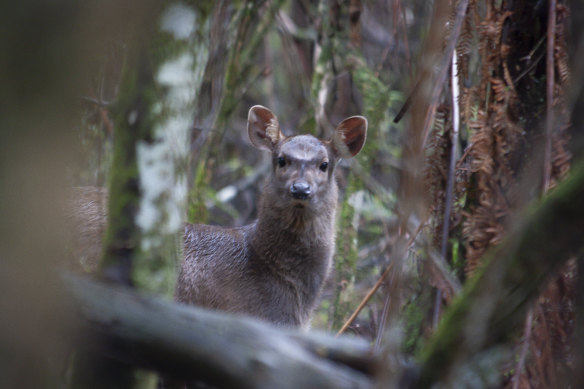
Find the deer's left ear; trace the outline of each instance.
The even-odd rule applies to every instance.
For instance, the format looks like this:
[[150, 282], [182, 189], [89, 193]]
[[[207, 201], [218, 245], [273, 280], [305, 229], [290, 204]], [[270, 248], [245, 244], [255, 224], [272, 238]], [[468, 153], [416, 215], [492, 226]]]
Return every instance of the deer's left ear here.
[[368, 123], [366, 118], [362, 116], [353, 116], [344, 120], [339, 124], [334, 133], [332, 139], [332, 143], [335, 150], [340, 158], [352, 158], [360, 152], [364, 144], [366, 139]]

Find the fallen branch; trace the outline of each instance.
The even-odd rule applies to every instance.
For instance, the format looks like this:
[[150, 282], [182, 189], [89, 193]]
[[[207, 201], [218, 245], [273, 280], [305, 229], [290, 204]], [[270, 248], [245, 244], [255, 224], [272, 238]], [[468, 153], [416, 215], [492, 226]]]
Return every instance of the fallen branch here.
[[144, 297], [132, 291], [67, 274], [63, 277], [67, 288], [73, 297], [74, 305], [84, 337], [78, 340], [88, 351], [104, 355], [129, 364], [156, 371], [181, 380], [201, 380], [219, 388], [310, 388], [372, 388], [372, 375], [375, 368], [375, 359], [368, 345], [356, 339], [338, 339], [322, 334], [301, 332], [277, 328], [252, 319], [180, 305], [159, 299]]

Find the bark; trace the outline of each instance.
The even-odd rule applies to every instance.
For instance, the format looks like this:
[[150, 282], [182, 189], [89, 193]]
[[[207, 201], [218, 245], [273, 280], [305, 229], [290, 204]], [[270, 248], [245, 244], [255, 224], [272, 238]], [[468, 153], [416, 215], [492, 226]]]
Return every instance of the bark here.
[[189, 307], [153, 298], [144, 297], [129, 290], [104, 284], [68, 274], [63, 277], [66, 287], [73, 298], [73, 303], [83, 334], [83, 344], [91, 354], [106, 355], [127, 364], [153, 370], [183, 380], [201, 380], [220, 388], [365, 388], [372, 387], [371, 376], [375, 367], [375, 359], [366, 343], [353, 339], [335, 339], [325, 335], [276, 328], [251, 319]]
[[129, 7], [133, 12], [133, 17], [129, 19], [127, 57], [116, 105], [117, 113], [113, 158], [109, 188], [110, 200], [108, 204], [108, 214], [109, 220], [105, 236], [103, 257], [100, 264], [100, 273], [106, 278], [127, 285], [132, 285], [132, 264], [139, 249], [140, 235], [136, 223], [136, 217], [140, 201], [140, 184], [137, 157], [137, 147], [140, 142], [151, 142], [153, 137], [153, 120], [149, 114], [150, 108], [154, 103], [154, 96], [150, 93], [154, 80], [152, 65], [149, 56], [149, 39], [153, 36], [155, 23], [159, 9], [159, 4], [152, 0], [139, 9], [137, 2], [130, 2]]

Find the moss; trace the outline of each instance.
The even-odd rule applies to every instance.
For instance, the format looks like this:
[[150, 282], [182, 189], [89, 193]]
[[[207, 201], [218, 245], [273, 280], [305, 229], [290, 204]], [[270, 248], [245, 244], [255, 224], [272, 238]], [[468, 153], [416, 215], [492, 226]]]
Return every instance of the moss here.
[[[390, 90], [367, 65], [362, 57], [353, 51], [347, 60], [347, 65], [353, 76], [353, 80], [363, 99], [363, 115], [367, 118], [369, 126], [367, 146], [364, 153], [360, 154], [358, 157], [361, 162], [367, 168], [371, 166], [371, 161], [378, 151], [382, 151], [386, 152], [389, 148], [387, 144], [387, 134], [391, 121], [389, 116], [390, 108], [395, 105], [399, 104], [404, 99], [400, 92]], [[401, 148], [395, 147], [391, 154], [397, 158]]]
[[205, 203], [205, 195], [206, 193], [205, 188], [207, 188], [210, 176], [207, 172], [207, 164], [203, 162], [197, 166], [195, 177], [192, 188], [189, 192], [188, 203], [188, 213], [187, 220], [192, 223], [206, 223], [208, 218], [208, 212]]
[[[138, 230], [135, 224], [135, 217], [140, 200], [138, 170], [136, 159], [136, 145], [139, 140], [151, 140], [154, 121], [150, 113], [150, 107], [154, 101], [154, 94], [151, 90], [153, 80], [152, 69], [144, 47], [138, 45], [130, 49], [123, 73], [118, 100], [115, 107], [116, 117], [116, 130], [114, 138], [113, 157], [109, 187], [110, 198], [108, 206], [109, 221], [104, 244], [104, 255], [101, 265], [102, 271], [112, 268], [129, 267], [128, 263], [122, 266], [121, 261], [127, 261], [137, 252], [136, 248], [140, 239]], [[127, 278], [131, 276], [127, 274], [121, 278]]]
[[[336, 285], [333, 308], [332, 329], [339, 329], [350, 312], [353, 305], [351, 300], [355, 279], [355, 273], [358, 255], [357, 250], [357, 232], [354, 225], [355, 211], [353, 207], [346, 200], [342, 203], [339, 221], [339, 233], [337, 239], [337, 253], [335, 265], [336, 271]], [[356, 183], [354, 178], [350, 175], [348, 186], [346, 192], [346, 196], [352, 193], [356, 190]]]
[[[190, 88], [197, 89], [202, 81], [202, 74], [207, 62], [208, 50], [208, 40], [197, 38], [207, 36], [210, 26], [206, 19], [208, 13], [199, 14], [196, 7], [195, 36], [177, 38], [171, 33], [160, 29], [159, 15], [154, 12], [141, 28], [136, 27], [132, 32], [134, 40], [133, 44], [128, 44], [127, 60], [124, 67], [116, 107], [116, 129], [114, 142], [113, 163], [110, 180], [110, 221], [106, 235], [106, 255], [101, 268], [117, 266], [124, 260], [131, 273], [131, 280], [138, 287], [144, 290], [169, 295], [174, 287], [176, 267], [180, 255], [177, 251], [182, 244], [172, 231], [166, 232], [169, 212], [177, 212], [175, 208], [169, 210], [165, 207], [168, 199], [164, 193], [158, 198], [150, 200], [150, 207], [156, 207], [161, 212], [154, 228], [144, 227], [150, 231], [142, 233], [136, 224], [136, 216], [141, 204], [141, 188], [147, 190], [149, 186], [140, 184], [137, 157], [137, 146], [146, 153], [149, 146], [155, 144], [159, 146], [171, 137], [180, 137], [175, 140], [181, 143], [184, 135], [176, 128], [170, 129], [165, 125], [171, 119], [191, 117], [197, 97], [193, 94], [186, 100], [178, 97], [173, 82], [159, 80], [163, 67], [183, 56], [189, 56], [189, 61], [180, 62], [189, 64], [192, 56], [192, 69], [180, 69], [187, 73], [191, 70], [195, 75], [187, 80]], [[178, 186], [186, 173], [186, 146], [183, 155], [177, 149], [172, 162], [165, 161], [171, 169]], [[155, 152], [149, 156], [157, 162], [159, 157]], [[173, 221], [173, 230], [179, 224]]]
[[406, 305], [403, 311], [403, 316], [405, 336], [403, 347], [405, 352], [409, 354], [417, 354], [421, 348], [423, 342], [422, 341], [420, 330], [422, 326], [425, 316], [422, 311], [422, 307], [419, 303], [417, 299], [415, 299]]

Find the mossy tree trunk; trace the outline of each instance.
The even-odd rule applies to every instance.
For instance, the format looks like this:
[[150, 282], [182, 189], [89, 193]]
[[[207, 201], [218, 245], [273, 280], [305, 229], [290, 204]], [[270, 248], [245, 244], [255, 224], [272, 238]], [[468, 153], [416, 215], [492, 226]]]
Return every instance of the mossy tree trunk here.
[[136, 216], [139, 208], [140, 196], [140, 184], [137, 157], [137, 146], [140, 141], [152, 140], [153, 130], [153, 119], [149, 114], [156, 95], [151, 90], [154, 84], [153, 65], [149, 59], [150, 42], [155, 30], [155, 22], [157, 18], [157, 12], [153, 10], [154, 2], [149, 2], [144, 9], [140, 9], [135, 3], [133, 8], [136, 16], [130, 20], [128, 49], [119, 94], [116, 105], [117, 114], [113, 161], [109, 186], [110, 200], [108, 206], [109, 221], [104, 242], [104, 253], [100, 268], [101, 275], [106, 279], [126, 285], [132, 285], [132, 264], [140, 246], [140, 235], [136, 223]]
[[[186, 206], [186, 172], [189, 138], [197, 93], [207, 61], [209, 24], [207, 7], [190, 5], [178, 1], [166, 3], [154, 0], [146, 2], [128, 2], [129, 17], [126, 33], [126, 55], [119, 92], [114, 109], [116, 115], [113, 159], [109, 184], [108, 225], [104, 241], [103, 259], [100, 265], [100, 275], [107, 280], [149, 291], [170, 295], [174, 288], [175, 274], [180, 252]], [[96, 355], [82, 348], [77, 354], [72, 383], [73, 387], [114, 387], [126, 388], [138, 385], [133, 368]], [[113, 350], [117, 346], [104, 342]]]
[[[318, 7], [318, 17], [320, 21], [317, 43], [315, 65], [311, 86], [311, 95], [315, 112], [313, 134], [327, 138], [340, 121], [349, 116], [360, 114], [366, 116], [368, 121], [368, 139], [363, 150], [351, 164], [358, 164], [358, 171], [369, 171], [377, 154], [387, 149], [385, 138], [389, 124], [388, 110], [395, 96], [368, 67], [359, 51], [361, 40], [361, 27], [360, 16], [363, 8], [360, 1], [353, 0], [349, 2], [332, 1], [320, 1]], [[354, 289], [356, 277], [359, 220], [361, 216], [354, 202], [349, 201], [356, 193], [362, 191], [365, 185], [361, 177], [352, 173], [348, 178], [344, 193], [343, 203], [340, 207], [338, 228], [334, 298], [331, 310], [331, 328], [339, 329], [349, 315], [351, 307], [356, 306]], [[382, 204], [388, 208], [390, 204]]]
[[109, 222], [106, 234], [104, 256], [101, 267], [103, 276], [129, 284], [137, 284], [139, 288], [169, 295], [174, 287], [175, 270], [179, 259], [186, 203], [186, 179], [189, 138], [193, 123], [192, 118], [209, 52], [209, 7], [187, 5], [180, 2], [161, 3], [153, 1], [147, 4], [136, 5], [136, 17], [130, 22], [128, 47], [119, 94], [116, 104], [116, 126], [110, 184]]

